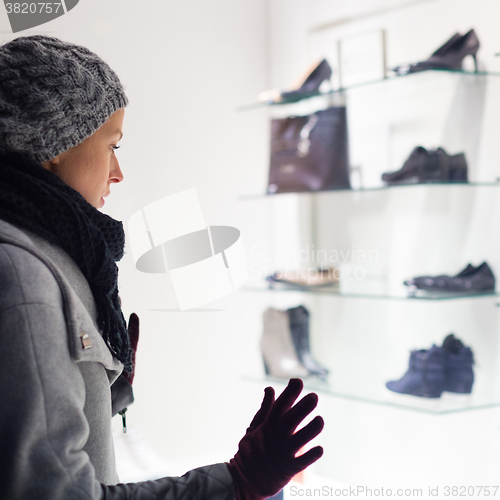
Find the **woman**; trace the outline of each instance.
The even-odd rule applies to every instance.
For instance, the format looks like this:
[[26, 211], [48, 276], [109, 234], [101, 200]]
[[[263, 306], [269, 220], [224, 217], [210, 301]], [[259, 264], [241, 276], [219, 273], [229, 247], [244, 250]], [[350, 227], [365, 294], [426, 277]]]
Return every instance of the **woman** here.
[[294, 453], [322, 431], [323, 421], [318, 416], [294, 435], [295, 429], [317, 404], [317, 395], [309, 394], [293, 406], [302, 389], [302, 381], [294, 379], [275, 402], [273, 388], [266, 388], [264, 402], [240, 443], [235, 457], [225, 463], [195, 469], [178, 478], [168, 477], [140, 483], [118, 484], [111, 433], [111, 386], [122, 372], [131, 375], [133, 367], [132, 350], [118, 295], [116, 262], [124, 255], [124, 234], [122, 224], [99, 211], [114, 185], [124, 179], [114, 152], [121, 137], [127, 98], [118, 77], [104, 61], [85, 48], [46, 36], [21, 37], [0, 47], [0, 451], [0, 499], [97, 499], [112, 498], [221, 499], [258, 500], [275, 494], [295, 475], [323, 455], [319, 446], [296, 458]]

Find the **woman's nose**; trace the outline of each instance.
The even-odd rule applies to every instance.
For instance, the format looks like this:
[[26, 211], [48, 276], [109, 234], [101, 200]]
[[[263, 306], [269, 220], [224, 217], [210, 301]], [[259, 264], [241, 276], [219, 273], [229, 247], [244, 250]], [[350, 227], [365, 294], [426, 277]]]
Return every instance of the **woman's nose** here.
[[115, 158], [115, 162], [110, 172], [110, 180], [114, 182], [121, 182], [124, 178], [123, 174], [120, 167], [118, 160]]

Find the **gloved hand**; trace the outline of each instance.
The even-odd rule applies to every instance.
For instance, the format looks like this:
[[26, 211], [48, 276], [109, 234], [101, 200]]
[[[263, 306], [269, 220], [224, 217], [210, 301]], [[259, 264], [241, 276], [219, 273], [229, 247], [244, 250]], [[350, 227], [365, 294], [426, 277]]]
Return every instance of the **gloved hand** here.
[[310, 423], [295, 433], [295, 429], [317, 405], [318, 397], [315, 393], [308, 394], [292, 407], [303, 388], [302, 379], [290, 379], [289, 384], [275, 402], [273, 387], [267, 387], [260, 410], [256, 414], [239, 445], [238, 453], [227, 463], [235, 484], [237, 500], [262, 500], [279, 492], [290, 480], [293, 476], [307, 467], [320, 458], [323, 453], [322, 447], [318, 446], [298, 457], [294, 456], [302, 447], [322, 431], [325, 421], [318, 415]]
[[126, 431], [126, 419], [125, 414], [129, 405], [134, 402], [134, 398], [132, 386], [135, 373], [135, 364], [137, 347], [139, 336], [139, 318], [134, 312], [130, 316], [128, 326], [128, 331], [132, 353], [132, 371], [130, 372], [123, 371], [111, 386], [112, 412], [113, 416], [119, 413], [122, 417], [124, 433]]
[[132, 385], [135, 372], [135, 366], [137, 346], [139, 337], [139, 319], [136, 313], [132, 313], [129, 318], [128, 327], [128, 332], [130, 341], [130, 345], [133, 352], [132, 355], [132, 361], [133, 365], [132, 372], [123, 372], [124, 377], [126, 378], [128, 382]]

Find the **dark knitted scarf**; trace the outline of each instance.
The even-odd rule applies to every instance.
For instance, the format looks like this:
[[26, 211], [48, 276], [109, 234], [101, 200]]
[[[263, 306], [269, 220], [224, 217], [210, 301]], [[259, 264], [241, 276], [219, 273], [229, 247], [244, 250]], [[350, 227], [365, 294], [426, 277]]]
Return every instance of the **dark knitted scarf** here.
[[18, 153], [0, 154], [0, 219], [31, 231], [36, 234], [61, 247], [72, 257], [89, 283], [96, 303], [98, 328], [114, 356], [124, 363], [126, 371], [130, 371], [132, 367], [130, 344], [126, 324], [120, 305], [118, 294], [118, 269], [115, 263], [121, 259], [124, 253], [125, 236], [122, 223], [100, 212], [89, 203], [75, 190], [54, 174], [35, 162]]

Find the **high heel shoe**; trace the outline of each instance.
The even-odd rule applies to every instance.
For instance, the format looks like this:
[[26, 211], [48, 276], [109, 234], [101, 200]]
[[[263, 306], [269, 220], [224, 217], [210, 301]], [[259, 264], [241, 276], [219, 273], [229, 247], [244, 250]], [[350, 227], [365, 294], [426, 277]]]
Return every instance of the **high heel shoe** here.
[[455, 155], [448, 155], [442, 147], [435, 150], [427, 150], [421, 146], [417, 146], [412, 152], [401, 169], [395, 172], [384, 173], [381, 179], [388, 185], [416, 183], [443, 182], [467, 182], [468, 178], [467, 169], [467, 165], [464, 153], [460, 153]]
[[448, 41], [430, 56], [427, 60], [415, 63], [398, 66], [392, 69], [399, 75], [403, 75], [433, 69], [439, 69], [460, 70], [462, 66], [462, 62], [466, 56], [470, 55], [474, 58], [475, 68], [477, 72], [477, 60], [476, 56], [480, 43], [474, 30], [472, 28], [469, 32], [462, 36], [457, 33], [451, 37]]
[[262, 102], [293, 102], [298, 100], [306, 94], [312, 94], [318, 91], [323, 82], [330, 79], [333, 71], [325, 58], [320, 61], [315, 61], [299, 78], [289, 90], [285, 91], [281, 91], [274, 89], [262, 92], [258, 96], [258, 100]]

